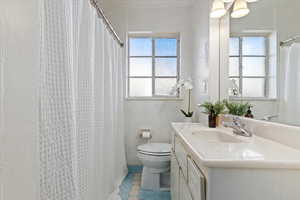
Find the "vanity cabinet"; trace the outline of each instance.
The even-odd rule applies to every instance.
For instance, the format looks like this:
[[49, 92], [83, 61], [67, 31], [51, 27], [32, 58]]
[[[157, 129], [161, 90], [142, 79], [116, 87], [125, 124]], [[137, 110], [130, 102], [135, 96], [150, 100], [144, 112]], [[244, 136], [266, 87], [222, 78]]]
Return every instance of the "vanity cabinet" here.
[[205, 177], [198, 166], [194, 161], [191, 155], [188, 154], [184, 147], [179, 138], [174, 135], [173, 139], [171, 165], [171, 194], [172, 200], [205, 200]]
[[172, 189], [171, 190], [171, 199], [174, 200], [180, 200], [179, 193], [179, 185], [180, 173], [180, 169], [174, 153], [172, 153], [171, 162], [171, 182], [170, 184]]
[[180, 138], [175, 137], [174, 142], [175, 142], [174, 147], [174, 154], [182, 171], [183, 175], [183, 176], [187, 178], [187, 154], [184, 148], [179, 139]]
[[180, 177], [179, 181], [180, 185], [179, 188], [180, 188], [179, 192], [180, 200], [193, 200], [192, 196], [191, 195], [190, 191], [188, 187], [188, 185], [184, 176], [181, 170], [180, 171]]
[[188, 185], [190, 189], [193, 199], [198, 200], [205, 200], [205, 178], [202, 174], [200, 170], [196, 164], [192, 159], [191, 157], [188, 157], [188, 170], [187, 168], [188, 174]]
[[200, 124], [178, 123], [173, 123], [172, 147], [173, 151], [172, 172], [172, 181], [175, 180], [171, 187], [172, 195], [173, 199], [178, 200], [300, 200], [300, 151], [285, 145], [257, 136], [250, 138], [242, 138], [233, 134], [231, 130], [222, 128], [210, 129]]

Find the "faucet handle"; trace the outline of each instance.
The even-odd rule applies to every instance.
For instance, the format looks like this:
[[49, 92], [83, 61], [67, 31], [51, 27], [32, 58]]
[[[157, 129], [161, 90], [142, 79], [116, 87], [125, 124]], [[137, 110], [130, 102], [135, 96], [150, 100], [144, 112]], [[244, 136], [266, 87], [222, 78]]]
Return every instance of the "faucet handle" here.
[[243, 128], [247, 127], [246, 126], [245, 122], [244, 124], [242, 120], [239, 116], [234, 116], [233, 119], [233, 123], [237, 126]]
[[233, 123], [237, 125], [242, 123], [241, 122], [241, 121], [240, 117], [236, 116], [233, 116], [232, 119]]
[[238, 116], [234, 116], [232, 117], [233, 121], [241, 121], [240, 117]]

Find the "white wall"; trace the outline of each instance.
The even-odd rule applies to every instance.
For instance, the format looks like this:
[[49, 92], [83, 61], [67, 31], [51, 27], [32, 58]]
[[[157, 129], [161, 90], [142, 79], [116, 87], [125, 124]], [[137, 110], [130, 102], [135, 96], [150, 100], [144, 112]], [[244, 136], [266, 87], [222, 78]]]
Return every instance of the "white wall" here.
[[[264, 0], [256, 3], [250, 4], [250, 14], [244, 18], [231, 20], [231, 33], [239, 33], [247, 31], [272, 31], [277, 33], [278, 37], [278, 41], [284, 40], [294, 35], [300, 34], [300, 28], [299, 24], [300, 12], [299, 14], [300, 6], [300, 1], [296, 0]], [[254, 113], [257, 119], [261, 119], [265, 115], [271, 115], [278, 114], [278, 101], [250, 101], [250, 103], [254, 105]], [[280, 88], [280, 81], [279, 79], [280, 75], [278, 72], [277, 76], [278, 82], [278, 88]], [[278, 43], [278, 49], [272, 49], [273, 52], [280, 52]], [[277, 71], [280, 72], [280, 67], [278, 61]], [[277, 59], [279, 59], [279, 53], [278, 55]], [[272, 84], [273, 87], [276, 84]]]
[[192, 27], [192, 39], [193, 43], [192, 62], [192, 77], [194, 81], [193, 100], [196, 112], [195, 117], [196, 121], [200, 121], [206, 124], [207, 116], [201, 113], [201, 109], [195, 104], [200, 104], [206, 101], [212, 99], [208, 96], [213, 93], [212, 91], [219, 83], [215, 82], [216, 84], [212, 85], [210, 81], [210, 73], [209, 62], [210, 45], [209, 36], [210, 31], [209, 6], [209, 1], [201, 0], [197, 0], [192, 7], [191, 11]]
[[[187, 78], [191, 77], [191, 70], [196, 84], [195, 91], [199, 89], [202, 79], [207, 79], [208, 75], [207, 62], [208, 30], [207, 3], [201, 4], [201, 0], [197, 0], [197, 8], [193, 8], [193, 6], [173, 4], [165, 5], [156, 4], [149, 6], [150, 5], [129, 6], [110, 3], [113, 1], [102, 1], [104, 8], [106, 14], [115, 26], [117, 31], [125, 42], [126, 38], [126, 32], [139, 32], [150, 31], [160, 33], [180, 32], [181, 40], [181, 78]], [[125, 106], [125, 116], [126, 122], [125, 127], [128, 164], [132, 165], [136, 164], [140, 164], [136, 156], [136, 148], [139, 142], [137, 135], [140, 128], [151, 128], [153, 135], [152, 142], [168, 142], [170, 139], [170, 123], [174, 121], [182, 121], [183, 117], [179, 110], [181, 107], [185, 106], [185, 102], [179, 101], [126, 101]], [[195, 92], [194, 101], [194, 108], [196, 108], [195, 103], [201, 103], [202, 95], [197, 92]]]
[[295, 35], [300, 33], [299, 18], [300, 14], [299, 12], [300, 6], [300, 2], [297, 0], [265, 0], [250, 4], [249, 7], [251, 11], [249, 15], [243, 18], [231, 20], [231, 32], [239, 32], [247, 30], [277, 30], [280, 40], [284, 40], [291, 36]]
[[1, 154], [0, 163], [3, 164], [1, 172], [0, 182], [2, 183], [1, 190], [1, 196], [3, 200], [18, 200], [16, 199], [32, 200], [36, 199], [36, 195], [38, 183], [38, 169], [36, 165], [38, 161], [36, 147], [36, 140], [38, 136], [38, 99], [37, 91], [38, 87], [39, 57], [39, 9], [39, 0], [1, 0], [0, 5], [0, 54], [1, 82], [1, 116], [1, 127], [0, 150]]
[[[193, 37], [193, 62], [192, 75], [195, 82], [194, 99], [194, 104], [200, 104], [206, 101], [210, 101], [214, 102], [227, 95], [227, 88], [226, 91], [223, 89], [226, 88], [228, 83], [227, 76], [225, 80], [224, 74], [228, 74], [228, 69], [226, 68], [229, 60], [228, 56], [229, 21], [229, 17], [225, 17], [222, 19], [213, 19], [209, 17], [210, 12], [213, 0], [199, 0], [193, 5], [191, 13], [192, 13], [193, 25], [192, 31]], [[198, 107], [196, 109], [196, 121], [206, 124], [208, 123], [207, 115], [202, 113], [203, 109]]]

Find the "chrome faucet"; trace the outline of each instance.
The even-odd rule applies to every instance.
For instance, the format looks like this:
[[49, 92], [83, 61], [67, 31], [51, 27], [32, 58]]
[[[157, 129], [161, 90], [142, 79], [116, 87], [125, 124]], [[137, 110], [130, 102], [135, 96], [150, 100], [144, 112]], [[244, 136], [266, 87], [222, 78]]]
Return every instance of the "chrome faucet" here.
[[245, 125], [239, 117], [235, 116], [232, 117], [232, 122], [223, 122], [223, 126], [226, 127], [232, 128], [233, 129], [233, 133], [240, 136], [248, 137], [252, 137], [253, 135], [253, 133], [245, 128]]

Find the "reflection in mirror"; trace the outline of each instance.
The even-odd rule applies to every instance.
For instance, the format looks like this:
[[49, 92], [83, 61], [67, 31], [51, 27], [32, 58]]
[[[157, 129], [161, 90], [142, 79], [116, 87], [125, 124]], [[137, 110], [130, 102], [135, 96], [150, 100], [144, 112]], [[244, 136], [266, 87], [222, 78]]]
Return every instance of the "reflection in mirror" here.
[[272, 121], [300, 126], [300, 59], [300, 28], [299, 24], [300, 14], [300, 1], [296, 0], [263, 0], [248, 4], [250, 12], [247, 16], [237, 19], [231, 17], [230, 24], [229, 53], [228, 76], [229, 86], [228, 90], [229, 102], [242, 103], [248, 102], [253, 106], [252, 111], [256, 119]]

